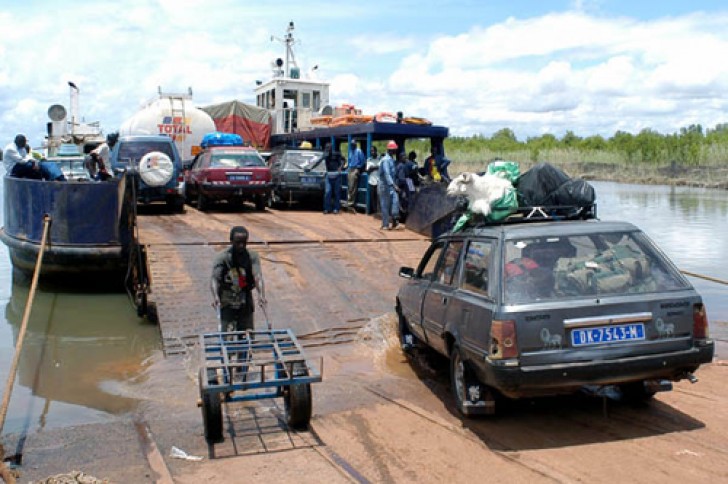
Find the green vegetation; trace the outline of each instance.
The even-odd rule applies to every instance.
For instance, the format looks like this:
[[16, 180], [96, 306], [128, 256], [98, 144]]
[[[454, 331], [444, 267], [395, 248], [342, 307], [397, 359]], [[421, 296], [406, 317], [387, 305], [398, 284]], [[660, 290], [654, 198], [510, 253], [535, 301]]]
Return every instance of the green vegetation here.
[[[701, 125], [692, 125], [673, 134], [664, 135], [647, 128], [636, 135], [619, 131], [609, 138], [596, 135], [582, 138], [569, 130], [561, 139], [549, 134], [529, 138], [525, 141], [519, 141], [511, 129], [505, 128], [488, 137], [477, 135], [470, 137], [450, 137], [445, 142], [445, 148], [448, 158], [452, 160], [450, 173], [455, 174], [464, 171], [483, 171], [488, 163], [497, 158], [519, 162], [522, 172], [539, 162], [548, 162], [560, 167], [570, 175], [584, 178], [658, 184], [693, 185], [728, 189], [728, 123], [718, 125], [713, 129], [704, 130]], [[429, 144], [424, 141], [408, 142], [407, 151], [415, 149], [421, 162], [428, 155]]]

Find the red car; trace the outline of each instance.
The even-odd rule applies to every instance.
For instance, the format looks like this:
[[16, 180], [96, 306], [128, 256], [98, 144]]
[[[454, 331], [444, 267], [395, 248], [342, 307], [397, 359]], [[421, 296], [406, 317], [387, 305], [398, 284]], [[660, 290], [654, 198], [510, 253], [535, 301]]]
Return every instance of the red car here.
[[207, 209], [212, 202], [225, 200], [229, 203], [241, 205], [246, 201], [253, 201], [257, 210], [264, 210], [271, 192], [271, 171], [257, 150], [251, 147], [239, 146], [210, 146], [198, 154], [185, 172], [185, 195], [187, 203], [196, 201], [198, 209], [203, 211]]

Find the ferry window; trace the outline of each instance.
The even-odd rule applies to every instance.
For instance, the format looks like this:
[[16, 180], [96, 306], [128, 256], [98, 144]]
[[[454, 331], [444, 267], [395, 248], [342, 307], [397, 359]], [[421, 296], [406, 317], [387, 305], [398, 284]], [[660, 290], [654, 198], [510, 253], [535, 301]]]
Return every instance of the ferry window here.
[[489, 272], [491, 262], [492, 243], [489, 241], [473, 241], [469, 243], [465, 258], [463, 288], [472, 291], [487, 295], [488, 294]]
[[303, 108], [310, 108], [311, 97], [311, 93], [302, 93], [302, 99], [301, 103]]
[[318, 111], [321, 107], [321, 99], [320, 92], [318, 91], [313, 91], [313, 110]]

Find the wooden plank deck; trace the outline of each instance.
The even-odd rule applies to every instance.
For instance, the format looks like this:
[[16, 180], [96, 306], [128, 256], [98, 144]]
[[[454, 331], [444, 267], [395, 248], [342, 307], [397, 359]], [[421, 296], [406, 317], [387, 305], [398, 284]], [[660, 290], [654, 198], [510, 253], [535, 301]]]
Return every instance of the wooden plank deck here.
[[[397, 274], [401, 265], [416, 265], [430, 240], [409, 230], [379, 231], [379, 219], [362, 214], [344, 213], [333, 215], [295, 210], [279, 210], [202, 213], [189, 206], [183, 215], [143, 214], [139, 217], [140, 241], [146, 248], [151, 280], [149, 299], [156, 306], [161, 334], [168, 354], [183, 349], [183, 343], [199, 333], [218, 330], [209, 285], [213, 256], [228, 246], [229, 229], [235, 225], [245, 225], [250, 232], [249, 247], [260, 254], [268, 302], [268, 315], [275, 328], [291, 328], [298, 334], [364, 321], [393, 311], [395, 295], [401, 281]], [[263, 315], [259, 309], [256, 313], [256, 328], [266, 327]]]

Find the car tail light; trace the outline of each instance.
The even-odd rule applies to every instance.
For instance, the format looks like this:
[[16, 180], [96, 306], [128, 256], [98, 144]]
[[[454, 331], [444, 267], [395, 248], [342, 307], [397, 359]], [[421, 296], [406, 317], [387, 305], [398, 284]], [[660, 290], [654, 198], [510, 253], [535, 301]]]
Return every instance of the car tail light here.
[[177, 178], [177, 182], [180, 183], [184, 182], [184, 173], [179, 173]]
[[702, 303], [698, 303], [693, 305], [693, 337], [699, 339], [707, 339], [709, 336], [709, 330], [707, 316], [704, 305]]
[[518, 349], [516, 335], [516, 328], [515, 321], [511, 320], [494, 320], [491, 325], [490, 334], [491, 338], [490, 353], [489, 355], [490, 359], [503, 359], [516, 358], [518, 355]]

